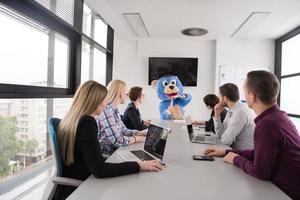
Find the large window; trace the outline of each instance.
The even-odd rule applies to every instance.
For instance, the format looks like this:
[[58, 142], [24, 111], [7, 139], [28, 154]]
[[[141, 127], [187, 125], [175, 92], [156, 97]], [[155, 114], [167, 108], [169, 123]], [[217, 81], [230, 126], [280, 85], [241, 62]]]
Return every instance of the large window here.
[[107, 73], [107, 58], [106, 53], [110, 54], [107, 48], [106, 50], [107, 45], [107, 41], [108, 25], [104, 22], [100, 16], [93, 11], [84, 3], [83, 12], [83, 26], [82, 28], [84, 33], [82, 43], [82, 51], [81, 74], [81, 84], [87, 80], [96, 80], [102, 84], [106, 84], [110, 79], [106, 77]]
[[91, 38], [102, 46], [106, 48], [107, 46], [107, 26], [99, 15], [94, 12], [85, 4], [84, 3], [83, 18], [83, 33], [87, 35], [87, 36]]
[[105, 85], [106, 81], [106, 54], [105, 54], [87, 43], [83, 41], [82, 44], [82, 64], [81, 83], [85, 82], [87, 80], [96, 80], [101, 83]]
[[0, 37], [0, 150], [0, 199], [11, 199], [24, 196], [25, 192], [31, 190], [53, 172], [53, 165], [47, 133], [47, 120], [51, 117], [63, 118], [71, 104], [76, 88], [83, 82], [87, 80], [96, 80], [104, 85], [111, 80], [112, 74], [113, 39], [113, 29], [103, 21], [101, 17], [80, 0], [30, 0], [26, 1], [14, 0], [0, 1], [0, 22], [1, 26]]
[[300, 59], [299, 55], [300, 49], [300, 27], [299, 27], [276, 40], [276, 53], [275, 72], [281, 83], [281, 87], [280, 94], [279, 103], [282, 109], [287, 112], [293, 122], [297, 128], [300, 133], [300, 94], [297, 89], [300, 84]]
[[[7, 26], [1, 30], [0, 45], [1, 43], [0, 54], [0, 70], [1, 68], [0, 79], [1, 83], [11, 84], [12, 83], [20, 85], [47, 86], [67, 88], [67, 76], [69, 60], [69, 56], [70, 40], [66, 37], [49, 30], [48, 28], [22, 16], [14, 14], [10, 9], [0, 6], [0, 24]], [[49, 40], [53, 39], [52, 51], [55, 53], [49, 58], [48, 56]], [[54, 73], [52, 77], [53, 82], [49, 82], [48, 78], [51, 74], [49, 74], [48, 66], [53, 68]], [[49, 66], [48, 58], [52, 60], [52, 66]]]

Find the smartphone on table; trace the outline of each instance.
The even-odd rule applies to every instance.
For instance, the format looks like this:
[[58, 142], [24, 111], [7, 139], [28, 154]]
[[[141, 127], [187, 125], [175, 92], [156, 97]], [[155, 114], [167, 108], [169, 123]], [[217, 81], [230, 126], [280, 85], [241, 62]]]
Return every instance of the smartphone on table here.
[[193, 155], [193, 159], [195, 160], [210, 161], [214, 161], [214, 158], [212, 156], [198, 155]]

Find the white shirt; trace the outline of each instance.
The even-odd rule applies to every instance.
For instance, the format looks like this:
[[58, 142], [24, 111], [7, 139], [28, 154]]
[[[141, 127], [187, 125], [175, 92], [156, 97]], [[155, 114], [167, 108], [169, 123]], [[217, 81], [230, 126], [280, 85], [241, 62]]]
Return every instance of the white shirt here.
[[253, 138], [255, 126], [253, 114], [250, 112], [249, 108], [240, 102], [237, 102], [233, 107], [229, 109], [222, 124], [220, 117], [214, 118], [213, 117], [215, 129], [216, 134], [221, 138], [221, 142], [226, 145], [230, 145], [233, 149], [242, 150], [249, 149], [253, 149]]

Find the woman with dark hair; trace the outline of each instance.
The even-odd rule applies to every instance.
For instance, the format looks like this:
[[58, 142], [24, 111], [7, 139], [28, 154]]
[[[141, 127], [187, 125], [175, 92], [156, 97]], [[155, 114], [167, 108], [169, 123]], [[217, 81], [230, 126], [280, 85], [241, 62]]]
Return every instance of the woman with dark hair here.
[[[207, 94], [203, 99], [204, 102], [207, 108], [207, 109], [211, 111], [211, 116], [209, 120], [208, 121], [200, 120], [195, 120], [194, 119], [193, 124], [198, 125], [205, 125], [205, 129], [206, 131], [210, 131], [215, 132], [214, 127], [213, 116], [214, 118], [214, 109], [215, 105], [219, 103], [219, 99], [216, 95], [212, 94]], [[227, 111], [228, 110], [224, 109], [220, 116], [221, 118], [222, 123], [226, 115]]]
[[147, 129], [150, 122], [149, 120], [143, 121], [141, 118], [141, 116], [138, 107], [143, 103], [145, 96], [142, 91], [144, 90], [140, 87], [135, 86], [130, 89], [129, 94], [128, 94], [131, 101], [131, 103], [129, 103], [124, 113], [123, 119], [123, 122], [127, 128], [132, 129], [139, 130], [139, 131]]

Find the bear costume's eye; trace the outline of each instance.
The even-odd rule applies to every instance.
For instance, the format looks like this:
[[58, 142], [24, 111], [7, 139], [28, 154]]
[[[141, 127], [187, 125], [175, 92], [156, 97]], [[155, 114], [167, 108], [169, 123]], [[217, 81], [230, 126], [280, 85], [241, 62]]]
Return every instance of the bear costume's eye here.
[[176, 81], [174, 80], [172, 80], [171, 83], [172, 85], [176, 85]]
[[168, 82], [166, 81], [164, 81], [163, 84], [164, 86], [168, 86]]

